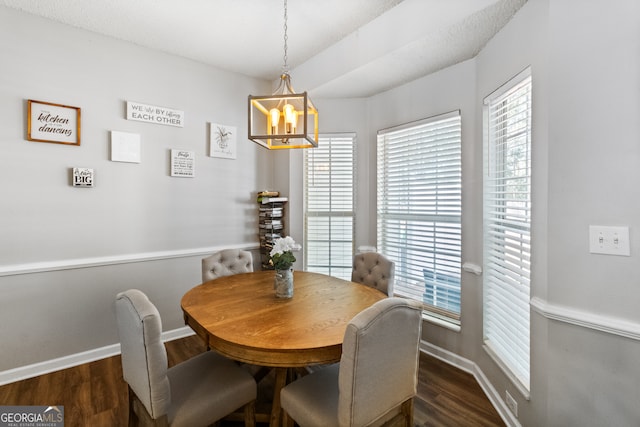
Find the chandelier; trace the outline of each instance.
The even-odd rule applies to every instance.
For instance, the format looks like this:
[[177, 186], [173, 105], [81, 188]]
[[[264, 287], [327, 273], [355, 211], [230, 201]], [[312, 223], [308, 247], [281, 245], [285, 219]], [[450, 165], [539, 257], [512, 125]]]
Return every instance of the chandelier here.
[[248, 138], [258, 144], [270, 150], [279, 149], [309, 148], [318, 146], [318, 112], [306, 92], [296, 94], [292, 87], [287, 62], [287, 0], [284, 0], [284, 64], [278, 87], [272, 95], [248, 96]]

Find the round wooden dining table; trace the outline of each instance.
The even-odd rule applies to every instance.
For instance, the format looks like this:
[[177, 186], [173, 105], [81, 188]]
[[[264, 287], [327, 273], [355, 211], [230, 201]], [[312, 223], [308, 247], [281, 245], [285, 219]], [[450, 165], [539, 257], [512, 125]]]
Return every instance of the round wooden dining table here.
[[194, 287], [183, 296], [181, 305], [186, 323], [213, 349], [231, 359], [255, 365], [276, 368], [273, 403], [270, 418], [270, 425], [275, 426], [280, 424], [280, 390], [286, 383], [287, 369], [312, 365], [333, 363], [340, 361], [343, 339], [347, 324], [358, 313], [387, 296], [374, 288], [318, 273], [294, 271], [294, 293], [292, 299], [276, 298], [274, 288], [274, 271], [260, 271], [221, 277]]

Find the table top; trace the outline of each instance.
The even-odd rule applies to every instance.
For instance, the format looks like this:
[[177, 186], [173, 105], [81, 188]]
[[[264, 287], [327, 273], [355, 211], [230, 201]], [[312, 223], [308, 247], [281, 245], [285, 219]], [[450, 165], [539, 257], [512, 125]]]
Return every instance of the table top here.
[[275, 271], [260, 271], [221, 277], [194, 287], [183, 296], [181, 303], [186, 323], [214, 349], [220, 353], [235, 360], [262, 366], [281, 367], [296, 367], [340, 361], [343, 339], [347, 324], [355, 315], [387, 296], [381, 292], [364, 285], [317, 273], [294, 271], [294, 296], [289, 299], [276, 298], [273, 286]]

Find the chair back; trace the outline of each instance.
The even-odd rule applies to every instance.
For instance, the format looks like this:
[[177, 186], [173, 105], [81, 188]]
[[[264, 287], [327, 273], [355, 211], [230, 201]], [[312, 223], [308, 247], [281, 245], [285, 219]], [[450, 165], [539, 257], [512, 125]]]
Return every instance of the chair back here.
[[338, 378], [339, 388], [338, 417], [341, 426], [362, 426], [370, 424], [415, 395], [417, 390], [419, 351], [419, 344], [421, 333], [421, 307], [413, 301], [393, 297], [382, 300], [355, 316], [348, 325], [345, 334]]
[[205, 282], [216, 278], [240, 273], [253, 272], [253, 258], [251, 252], [237, 249], [224, 249], [208, 257], [202, 259], [202, 281]]
[[379, 253], [373, 252], [367, 252], [354, 255], [351, 281], [364, 284], [377, 289], [391, 297], [393, 294], [395, 263]]
[[118, 294], [116, 298], [116, 312], [118, 331], [121, 344], [122, 366], [124, 379], [145, 407], [151, 418], [156, 419], [167, 413], [171, 401], [170, 384], [167, 375], [168, 364], [166, 349], [161, 339], [162, 326], [159, 312], [142, 291], [132, 289]]

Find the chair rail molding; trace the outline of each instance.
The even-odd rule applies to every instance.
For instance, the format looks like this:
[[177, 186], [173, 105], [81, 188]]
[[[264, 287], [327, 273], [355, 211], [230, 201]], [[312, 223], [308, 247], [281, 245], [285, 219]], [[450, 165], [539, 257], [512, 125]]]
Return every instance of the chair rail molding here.
[[540, 298], [535, 297], [530, 300], [530, 305], [534, 311], [548, 319], [554, 320], [578, 326], [640, 341], [640, 324], [633, 322], [608, 316], [600, 315], [560, 305], [553, 304]]
[[87, 258], [61, 260], [0, 266], [0, 277], [6, 276], [66, 270], [132, 263], [178, 258], [209, 255], [223, 249], [232, 249], [255, 250], [259, 249], [259, 243], [249, 243], [230, 245], [226, 245], [198, 248], [140, 253]]

